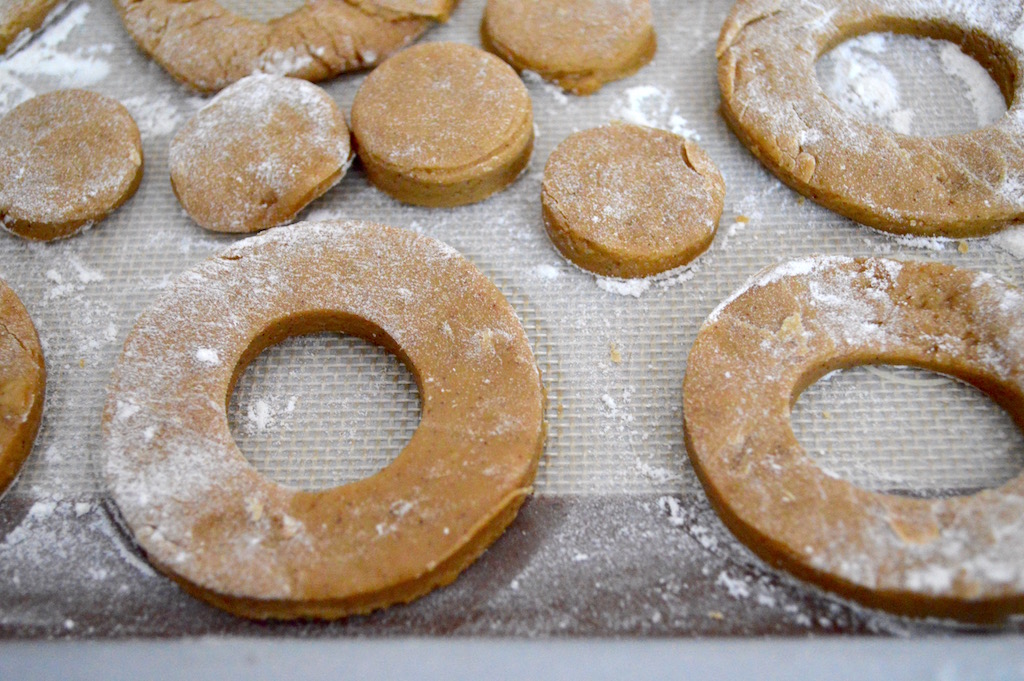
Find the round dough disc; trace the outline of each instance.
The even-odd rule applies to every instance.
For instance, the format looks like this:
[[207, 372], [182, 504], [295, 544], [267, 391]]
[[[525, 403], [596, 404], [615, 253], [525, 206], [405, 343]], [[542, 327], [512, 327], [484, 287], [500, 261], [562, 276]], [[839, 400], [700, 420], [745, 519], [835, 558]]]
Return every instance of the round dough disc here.
[[322, 89], [304, 80], [259, 74], [245, 78], [224, 90], [195, 115], [175, 136], [170, 145], [169, 159], [172, 188], [189, 215], [202, 227], [217, 232], [253, 232], [290, 222], [300, 210], [340, 181], [352, 157], [350, 136], [344, 117], [334, 100]]
[[373, 71], [358, 90], [352, 109], [352, 128], [358, 154], [372, 183], [395, 198], [408, 203], [429, 206], [456, 206], [480, 201], [513, 182], [529, 161], [533, 146], [532, 105], [526, 88], [513, 70], [496, 57], [471, 46], [454, 43], [427, 43], [402, 51]]
[[687, 264], [711, 245], [724, 206], [725, 184], [719, 170], [697, 144], [666, 131], [629, 124], [615, 123], [571, 135], [556, 147], [546, 164], [542, 187], [542, 208], [548, 234], [561, 253], [581, 267], [601, 275], [627, 278], [648, 276]]
[[0, 221], [8, 230], [29, 239], [48, 240], [69, 236], [86, 226], [99, 222], [133, 195], [141, 181], [143, 170], [143, 155], [139, 130], [127, 110], [118, 102], [108, 97], [84, 90], [61, 90], [38, 96], [18, 105], [0, 121]]
[[1024, 428], [1024, 294], [994, 277], [938, 263], [906, 262], [877, 258], [816, 257], [788, 262], [765, 271], [715, 310], [700, 331], [688, 359], [684, 388], [684, 435], [691, 461], [713, 504], [728, 527], [761, 557], [823, 587], [871, 606], [904, 614], [990, 622], [1024, 612], [1024, 472], [999, 487], [966, 496], [918, 498], [867, 491], [826, 473], [805, 451], [791, 430], [791, 407], [802, 390], [830, 371], [865, 364], [910, 365], [954, 376], [987, 392]]
[[[254, 618], [340, 617], [408, 601], [452, 580], [502, 533], [530, 491], [544, 443], [544, 395], [536, 362], [515, 312], [495, 286], [457, 252], [434, 239], [377, 224], [328, 222], [281, 227], [242, 241], [177, 279], [135, 325], [113, 374], [102, 422], [106, 479], [121, 516], [150, 561], [193, 594], [232, 612]], [[303, 491], [277, 484], [258, 473], [239, 452], [227, 424], [226, 403], [238, 375], [264, 348], [291, 336], [327, 330], [350, 333], [388, 348], [407, 364], [417, 381], [422, 399], [422, 423], [393, 463], [367, 479], [321, 491]]]
[[481, 29], [482, 41], [486, 49], [498, 55], [518, 71], [529, 70], [575, 94], [584, 95], [595, 92], [606, 83], [632, 74], [652, 60], [657, 46], [649, 0], [488, 0]]

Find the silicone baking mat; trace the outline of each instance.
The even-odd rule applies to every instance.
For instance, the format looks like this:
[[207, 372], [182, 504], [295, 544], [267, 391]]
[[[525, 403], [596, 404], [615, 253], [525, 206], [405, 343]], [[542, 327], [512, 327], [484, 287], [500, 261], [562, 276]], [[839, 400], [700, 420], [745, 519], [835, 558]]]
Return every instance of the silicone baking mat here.
[[[30, 96], [62, 87], [84, 87], [116, 97], [131, 110], [143, 134], [146, 176], [136, 196], [103, 224], [69, 240], [39, 245], [0, 233], [0, 272], [29, 308], [44, 344], [49, 374], [45, 416], [32, 456], [0, 506], [0, 633], [6, 636], [138, 636], [217, 632], [334, 634], [465, 633], [515, 634], [913, 632], [952, 628], [864, 611], [770, 570], [733, 539], [709, 509], [682, 446], [681, 387], [689, 349], [706, 314], [758, 270], [781, 259], [823, 253], [939, 260], [990, 272], [1021, 286], [1024, 232], [965, 242], [896, 238], [857, 225], [799, 197], [759, 166], [719, 118], [714, 46], [730, 2], [653, 2], [660, 46], [653, 64], [587, 98], [569, 96], [531, 74], [523, 74], [534, 103], [537, 138], [533, 161], [513, 187], [479, 204], [450, 210], [405, 207], [369, 186], [358, 164], [299, 219], [354, 218], [379, 221], [437, 237], [458, 249], [498, 284], [522, 319], [548, 388], [548, 440], [533, 499], [504, 538], [452, 586], [409, 606], [332, 624], [254, 625], [230, 618], [194, 601], [153, 572], [113, 523], [98, 467], [99, 421], [108, 378], [131, 323], [176, 275], [235, 240], [197, 228], [179, 207], [168, 182], [167, 147], [173, 132], [207, 101], [175, 82], [134, 47], [109, 1], [70, 2], [30, 43], [0, 61], [0, 113]], [[648, 280], [626, 282], [595, 277], [561, 259], [544, 234], [539, 199], [543, 165], [554, 146], [572, 132], [618, 119], [669, 129], [698, 141], [718, 164], [727, 182], [726, 208], [715, 243], [691, 267]], [[962, 493], [1000, 484], [1024, 468], [1024, 439], [1001, 409], [971, 387], [925, 372], [883, 366], [833, 374], [806, 391], [794, 410], [794, 429], [813, 457], [834, 474], [868, 488], [923, 495]], [[256, 468], [280, 482], [312, 489], [368, 476], [396, 456], [418, 423], [419, 398], [409, 372], [388, 353], [356, 339], [325, 334], [289, 340], [263, 353], [244, 374], [230, 403], [229, 420], [239, 446]], [[907, 133], [942, 134], [984, 125], [1006, 112], [998, 89], [981, 67], [948, 42], [872, 34], [844, 44], [818, 61], [818, 79], [832, 98], [854, 114]], [[484, 0], [462, 0], [449, 22], [430, 31], [424, 39], [478, 43]], [[364, 75], [354, 73], [323, 84], [346, 112]], [[258, 19], [281, 15], [299, 2], [224, 3]]]

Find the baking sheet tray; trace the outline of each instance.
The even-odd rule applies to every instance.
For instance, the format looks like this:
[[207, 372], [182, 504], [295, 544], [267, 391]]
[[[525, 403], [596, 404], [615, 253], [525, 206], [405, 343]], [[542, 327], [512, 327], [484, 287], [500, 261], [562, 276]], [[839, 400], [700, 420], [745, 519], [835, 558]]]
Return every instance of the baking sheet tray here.
[[[108, 377], [133, 320], [177, 274], [235, 240], [198, 229], [181, 210], [168, 183], [167, 148], [172, 133], [206, 101], [178, 84], [136, 49], [107, 1], [71, 2], [42, 34], [0, 63], [0, 113], [29, 96], [61, 87], [85, 87], [116, 97], [132, 111], [143, 133], [146, 175], [136, 196], [103, 224], [58, 244], [34, 244], [0, 233], [0, 272], [29, 308], [43, 341], [49, 372], [46, 412], [35, 449], [16, 484], [0, 502], [0, 638], [127, 638], [214, 634], [382, 637], [447, 634], [504, 636], [918, 634], [966, 630], [953, 623], [913, 621], [859, 608], [768, 568], [730, 535], [711, 511], [686, 458], [682, 437], [681, 390], [687, 355], [700, 324], [715, 305], [762, 267], [786, 258], [831, 253], [939, 260], [988, 271], [1021, 286], [1024, 236], [1019, 230], [968, 242], [894, 238], [855, 224], [802, 199], [761, 168], [719, 118], [713, 47], [730, 2], [653, 2], [660, 47], [653, 64], [587, 98], [570, 97], [528, 73], [524, 77], [534, 102], [538, 138], [531, 166], [511, 188], [479, 204], [446, 211], [403, 206], [369, 186], [357, 163], [340, 184], [304, 212], [302, 219], [355, 218], [380, 221], [438, 237], [458, 249], [495, 281], [517, 310], [530, 338], [549, 393], [549, 438], [533, 497], [504, 537], [452, 585], [411, 604], [340, 622], [265, 624], [242, 621], [195, 601], [153, 571], [115, 524], [98, 470], [99, 422]], [[571, 132], [617, 119], [663, 127], [698, 140], [721, 168], [729, 189], [720, 230], [710, 250], [687, 269], [637, 283], [603, 279], [578, 270], [555, 253], [544, 232], [538, 201], [543, 165], [554, 146]], [[813, 385], [794, 410], [794, 427], [811, 454], [832, 472], [868, 488], [924, 495], [961, 493], [999, 484], [1024, 468], [1024, 439], [1004, 413], [973, 389], [927, 372], [880, 368], [846, 371]], [[316, 489], [363, 477], [390, 462], [415, 428], [420, 404], [410, 374], [392, 356], [359, 340], [325, 334], [286, 341], [262, 354], [244, 375], [231, 402], [229, 421], [242, 450], [258, 470], [283, 483]], [[893, 36], [868, 36], [842, 46], [819, 62], [818, 78], [832, 98], [857, 115], [918, 134], [948, 133], [983, 125], [1006, 111], [997, 89], [977, 64], [946, 43]], [[477, 44], [484, 0], [463, 0], [449, 22], [424, 38]], [[364, 75], [354, 73], [324, 84], [346, 112]], [[296, 4], [232, 1], [232, 6], [265, 18]], [[1021, 632], [1024, 624], [1018, 617], [995, 631]]]

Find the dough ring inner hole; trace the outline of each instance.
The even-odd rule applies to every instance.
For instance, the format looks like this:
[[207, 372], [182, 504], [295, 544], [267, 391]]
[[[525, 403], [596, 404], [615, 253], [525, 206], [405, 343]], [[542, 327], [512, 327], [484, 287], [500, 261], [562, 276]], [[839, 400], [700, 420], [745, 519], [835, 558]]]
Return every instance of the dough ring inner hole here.
[[897, 133], [928, 137], [940, 137], [967, 133], [993, 124], [1005, 116], [1008, 109], [1003, 89], [992, 77], [991, 73], [972, 56], [965, 54], [957, 43], [905, 33], [868, 32], [854, 37], [821, 54], [814, 65], [818, 85], [830, 100], [846, 114]]
[[966, 495], [1000, 486], [1024, 471], [1024, 438], [1009, 414], [984, 393], [963, 382], [945, 375], [907, 366], [861, 365], [832, 375], [809, 386], [795, 401], [791, 421], [796, 437], [816, 463], [831, 474], [866, 490], [906, 496], [928, 498]]
[[421, 420], [422, 401], [413, 375], [406, 365], [388, 350], [365, 339], [332, 330], [293, 336], [265, 348], [248, 366], [236, 372], [236, 383], [228, 399], [228, 420], [235, 442], [246, 458], [262, 475], [278, 483], [310, 491], [325, 489], [368, 477], [390, 464], [410, 440]]

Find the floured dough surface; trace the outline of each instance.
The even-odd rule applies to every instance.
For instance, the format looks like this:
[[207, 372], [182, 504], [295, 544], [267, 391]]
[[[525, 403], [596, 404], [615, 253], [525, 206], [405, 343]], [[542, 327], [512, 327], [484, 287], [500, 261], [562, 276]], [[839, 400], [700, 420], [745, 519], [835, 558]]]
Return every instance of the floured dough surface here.
[[119, 102], [108, 97], [84, 90], [61, 90], [35, 97], [17, 106], [0, 121], [0, 220], [7, 229], [28, 239], [49, 240], [71, 235], [83, 227], [100, 221], [134, 194], [143, 175], [143, 158], [140, 133], [129, 113]]
[[27, 311], [17, 295], [0, 279], [0, 495], [4, 492], [15, 478], [22, 464], [30, 452], [41, 421], [43, 407], [46, 377], [44, 360], [37, 333]]
[[[231, 612], [255, 618], [341, 617], [412, 599], [452, 580], [490, 544], [512, 520], [532, 485], [544, 441], [543, 394], [539, 372], [519, 319], [497, 288], [457, 252], [437, 240], [377, 224], [358, 222], [326, 222], [280, 227], [240, 242], [179, 277], [138, 321], [129, 335], [111, 381], [103, 417], [103, 464], [110, 491], [124, 522], [151, 561], [191, 593]], [[265, 479], [246, 461], [233, 440], [225, 413], [227, 398], [246, 365], [266, 347], [291, 336], [326, 330], [353, 334], [388, 348], [407, 364], [418, 382], [422, 400], [422, 422], [400, 455], [379, 473], [351, 484], [311, 493]]]
[[[1024, 218], [1024, 80], [1018, 76], [1024, 69], [1024, 5], [996, 0], [955, 4], [940, 0], [842, 0], [783, 2], [779, 0], [739, 0], [722, 28], [717, 48], [719, 85], [722, 93], [722, 114], [740, 139], [761, 162], [791, 187], [825, 206], [865, 225], [894, 233], [955, 238], [981, 236]], [[893, 132], [853, 117], [827, 98], [816, 79], [814, 65], [818, 57], [845, 40], [865, 33], [892, 31], [950, 40], [987, 67], [1010, 104], [1007, 114], [994, 124], [963, 134], [935, 137], [914, 137]]]
[[533, 148], [532, 106], [528, 92], [516, 73], [497, 57], [467, 45], [454, 43], [428, 43], [405, 50], [388, 60], [367, 77], [356, 96], [352, 111], [352, 128], [359, 156], [372, 183], [401, 201], [425, 206], [453, 206], [479, 201], [510, 184], [526, 166]]
[[417, 38], [433, 23], [431, 19], [445, 19], [456, 0], [384, 0], [379, 3], [372, 0], [311, 0], [294, 12], [265, 23], [239, 16], [212, 0], [114, 0], [126, 28], [143, 52], [147, 53], [177, 79], [200, 91], [213, 92], [257, 71], [317, 81], [333, 77], [343, 72], [371, 67]]
[[711, 245], [724, 206], [725, 184], [720, 172], [699, 145], [669, 132], [631, 124], [615, 123], [573, 134], [556, 147], [546, 164], [542, 188], [542, 204], [546, 231], [560, 252], [579, 266], [602, 275], [627, 278], [648, 276], [687, 264]]
[[993, 622], [1024, 611], [1024, 473], [1001, 486], [966, 496], [920, 499], [867, 491], [829, 475], [810, 458], [792, 432], [789, 410], [801, 391], [831, 370], [863, 364], [911, 365], [958, 377], [986, 391], [1020, 424], [1024, 424], [1024, 293], [988, 275], [937, 263], [920, 263], [871, 258], [818, 257], [783, 263], [762, 273], [713, 312], [701, 330], [689, 358], [684, 385], [685, 439], [692, 463], [717, 511], [732, 531], [766, 560], [844, 596], [903, 614]]
[[6, 0], [0, 3], [0, 54], [4, 53], [13, 43], [20, 43], [37, 30], [42, 27], [50, 15], [65, 0]]
[[260, 74], [245, 78], [221, 92], [177, 133], [170, 146], [169, 159], [172, 187], [187, 212], [202, 227], [217, 232], [254, 232], [291, 221], [300, 210], [340, 181], [352, 157], [349, 131], [339, 107], [324, 90], [303, 80]]
[[606, 83], [633, 74], [653, 58], [657, 45], [649, 0], [488, 0], [481, 29], [483, 44], [518, 70], [531, 70], [573, 93], [583, 95], [593, 93]]

